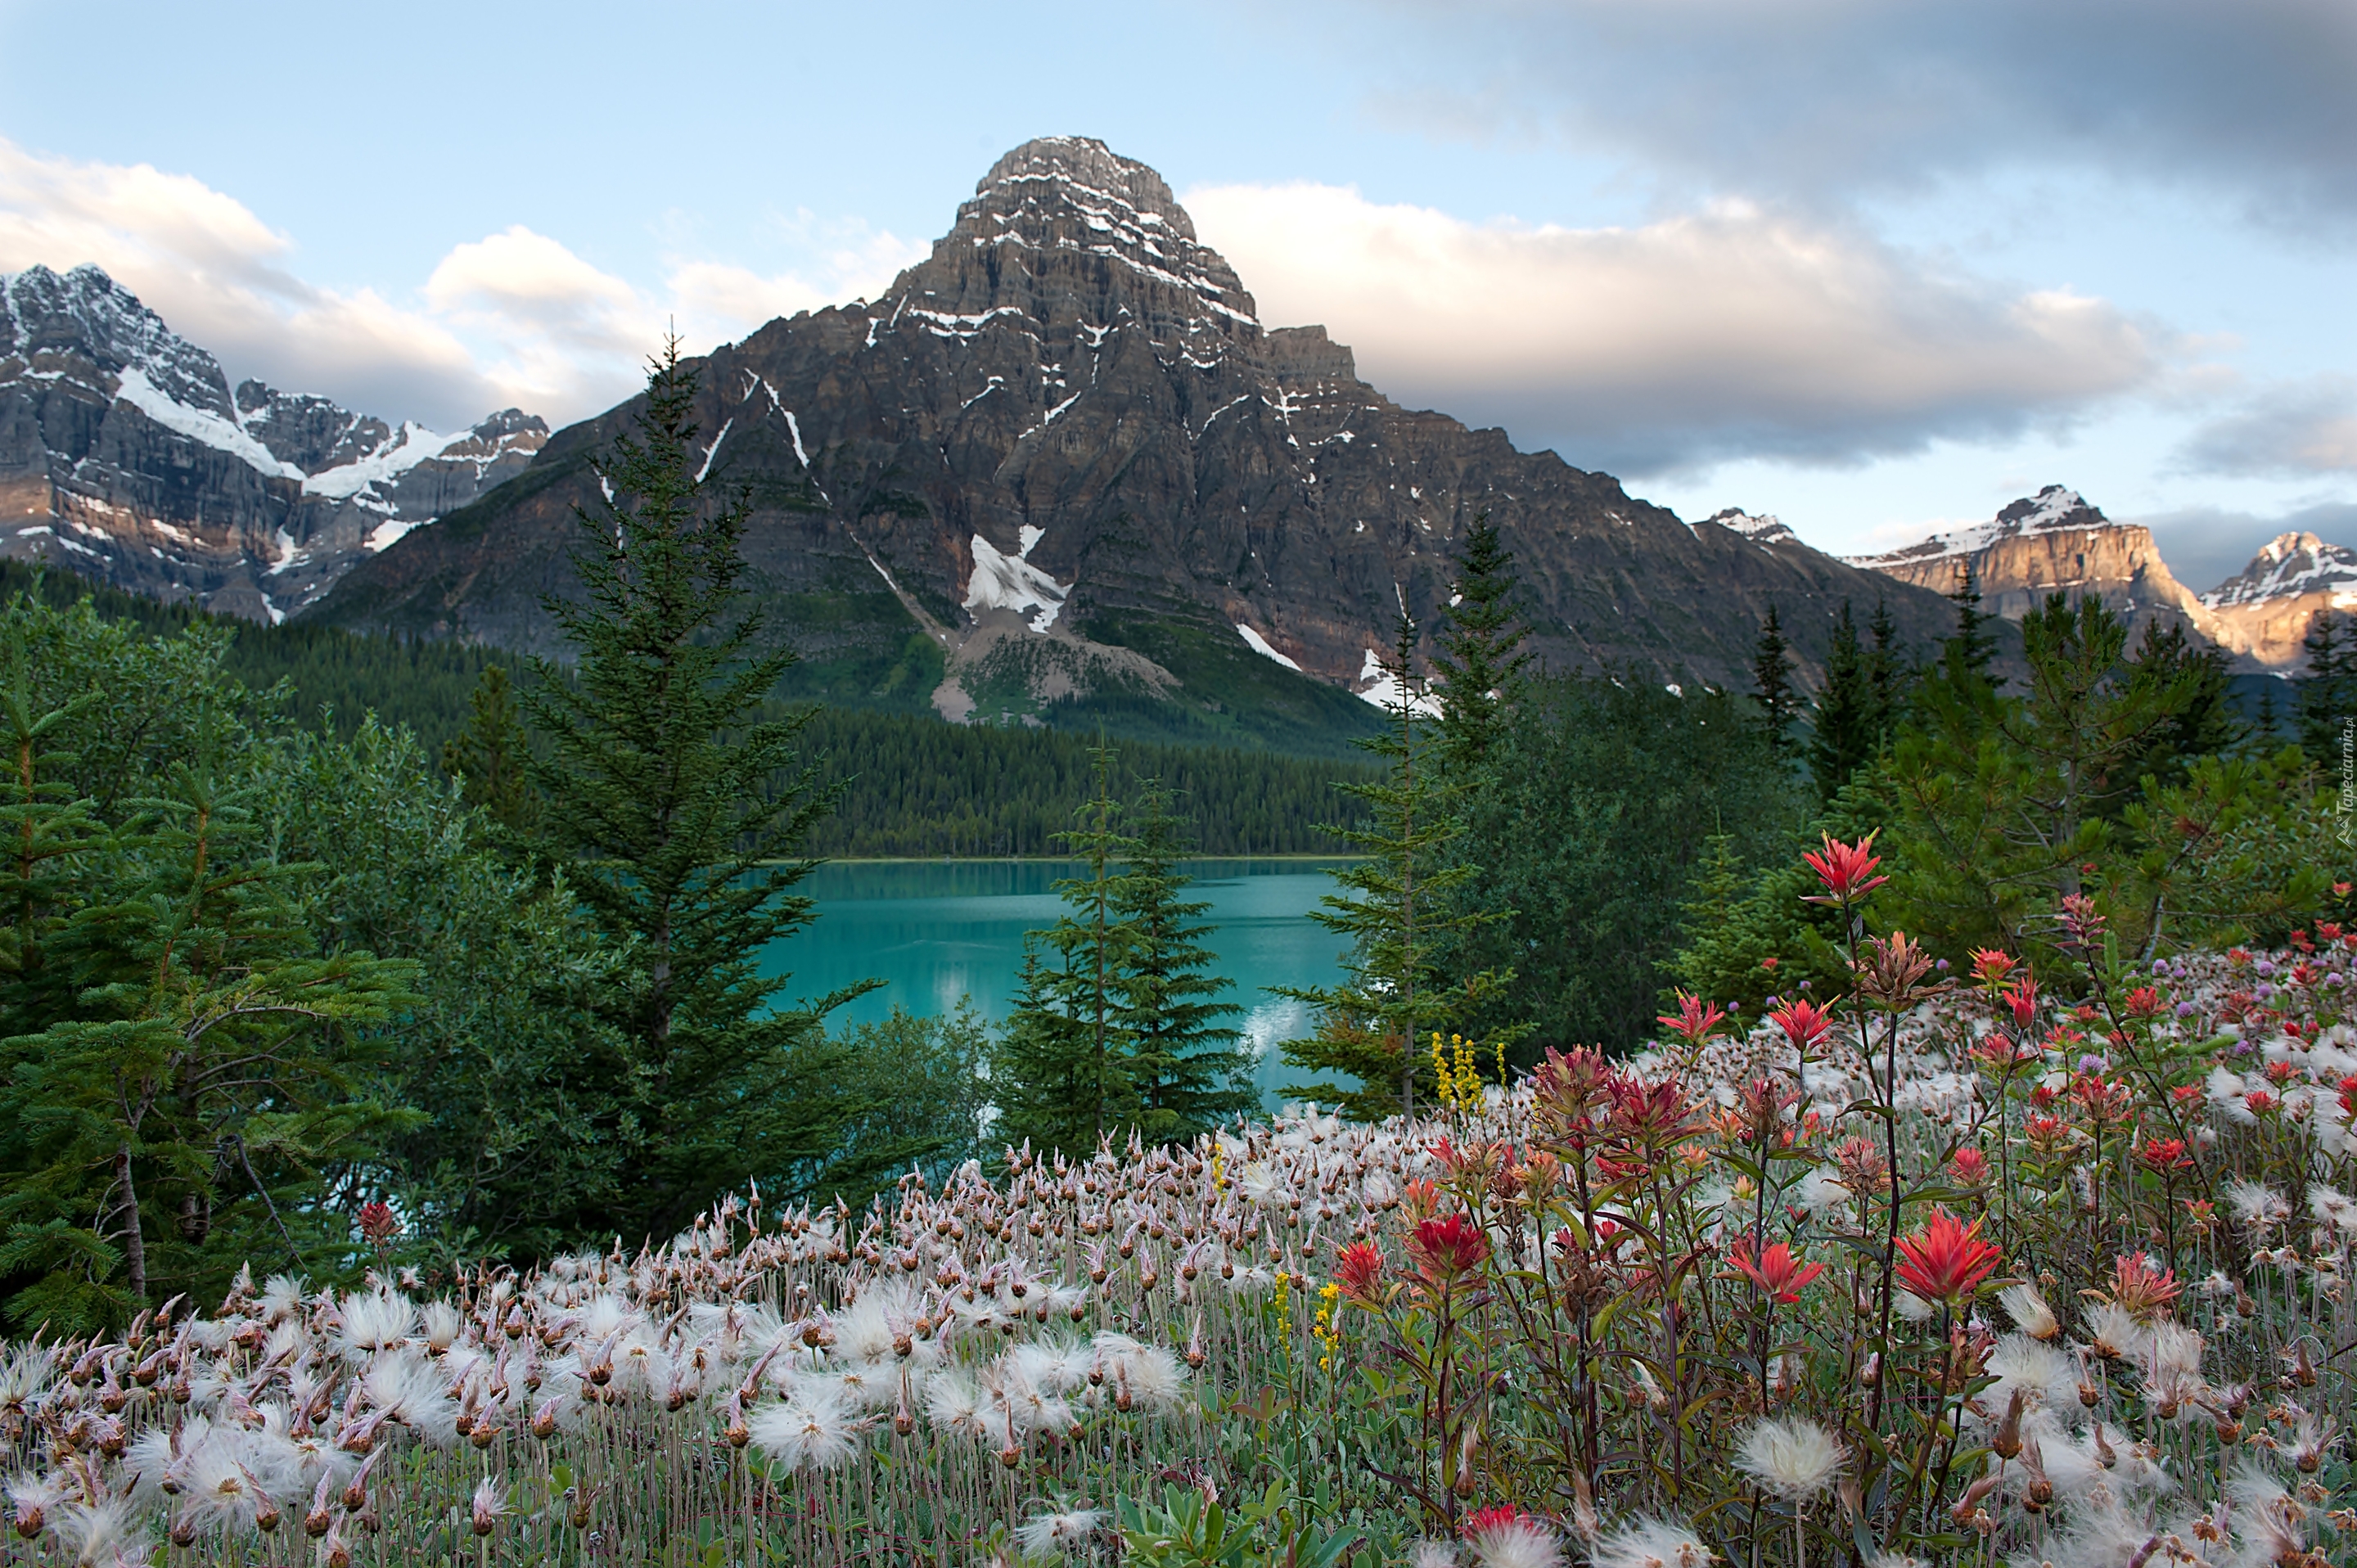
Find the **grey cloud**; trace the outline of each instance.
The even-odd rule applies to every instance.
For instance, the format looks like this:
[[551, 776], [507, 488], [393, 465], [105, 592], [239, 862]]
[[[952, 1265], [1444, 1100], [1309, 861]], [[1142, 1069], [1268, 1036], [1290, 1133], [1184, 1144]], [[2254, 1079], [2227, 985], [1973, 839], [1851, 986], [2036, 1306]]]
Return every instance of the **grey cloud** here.
[[1860, 188], [1907, 188], [2023, 161], [2064, 162], [2224, 188], [2255, 216], [2280, 223], [2357, 220], [2357, 7], [2340, 0], [1563, 0], [1439, 5], [1404, 0], [1390, 8], [1432, 25], [1433, 52], [1488, 78], [1478, 99], [1435, 81], [1400, 80], [1398, 94], [1443, 118], [1484, 117], [1510, 134], [1534, 111], [1577, 137], [1724, 187], [1805, 198], [1846, 198]]
[[2206, 591], [2241, 572], [2261, 547], [2279, 534], [2289, 532], [2313, 532], [2325, 541], [2357, 547], [2357, 503], [2329, 503], [2270, 516], [2219, 508], [2187, 509], [2116, 520], [2148, 527], [2173, 575], [2197, 592]]
[[2056, 429], [2150, 383], [2180, 349], [2174, 333], [2100, 300], [2057, 291], [2024, 292], [1949, 271], [1859, 231], [1728, 202], [1637, 229], [1577, 230], [1472, 223], [1430, 209], [1372, 203], [1352, 188], [1297, 185], [1199, 188], [1187, 198], [1202, 232], [1235, 263], [1271, 322], [1318, 321], [1356, 351], [1362, 374], [1401, 401], [1509, 429], [1524, 447], [1551, 446], [1579, 466], [1650, 478], [1746, 456], [1839, 467], [1921, 450], [1934, 440], [2000, 440], [2032, 428]]
[[2323, 475], [2357, 473], [2357, 380], [2345, 376], [2320, 376], [2268, 389], [2229, 413], [2198, 426], [2178, 454], [2178, 464], [2188, 470], [2239, 476], [2309, 478]]

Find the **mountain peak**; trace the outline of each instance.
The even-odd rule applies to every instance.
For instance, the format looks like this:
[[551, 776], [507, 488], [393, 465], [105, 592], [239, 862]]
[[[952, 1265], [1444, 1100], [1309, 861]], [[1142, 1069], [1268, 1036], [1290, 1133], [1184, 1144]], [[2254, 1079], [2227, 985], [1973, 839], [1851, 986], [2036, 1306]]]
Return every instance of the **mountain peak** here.
[[991, 210], [1011, 211], [1045, 195], [1086, 204], [1115, 205], [1143, 225], [1162, 225], [1189, 242], [1198, 238], [1191, 220], [1163, 177], [1150, 166], [1114, 153], [1104, 142], [1088, 137], [1051, 136], [1032, 139], [1003, 155], [977, 185], [974, 200]]
[[1257, 344], [1263, 336], [1255, 305], [1227, 260], [1198, 241], [1193, 224], [1159, 173], [1087, 137], [1046, 137], [1025, 143], [998, 159], [927, 260], [901, 274], [891, 289], [893, 319], [909, 311], [931, 331], [966, 339], [987, 330], [1044, 331], [1057, 340], [1080, 333], [1092, 351], [1103, 346], [1105, 334], [1140, 328], [1165, 355], [1188, 354], [1200, 362], [1217, 358], [1231, 345]]
[[2325, 596], [2324, 607], [2338, 609], [2357, 607], [2357, 552], [2324, 542], [2313, 532], [2287, 532], [2262, 547], [2243, 572], [2201, 596], [2203, 603], [2214, 608], [2276, 604], [2318, 595]]
[[2119, 528], [2073, 489], [2061, 485], [2047, 485], [2033, 497], [2018, 499], [2003, 507], [1991, 521], [1948, 532], [1934, 532], [1914, 544], [1877, 555], [1850, 558], [1853, 564], [1889, 572], [1915, 564], [1975, 555], [2008, 538], [2076, 531]]
[[60, 273], [37, 264], [0, 279], [0, 496], [12, 526], [0, 540], [0, 557], [56, 562], [123, 587], [254, 618], [276, 619], [320, 593], [353, 562], [465, 503], [525, 466], [548, 437], [544, 423], [510, 409], [456, 437], [353, 413], [323, 396], [285, 393], [251, 378], [231, 387], [215, 356], [179, 336], [131, 292], [93, 264]]
[[118, 389], [109, 382], [133, 371], [173, 402], [234, 424], [238, 420], [226, 377], [214, 356], [175, 334], [162, 318], [98, 266], [85, 263], [60, 274], [38, 263], [12, 275], [0, 275], [0, 364], [21, 359], [27, 374], [65, 381], [110, 398]]
[[1738, 508], [1729, 507], [1722, 510], [1705, 521], [1733, 532], [1764, 547], [1780, 543], [1797, 542], [1797, 535], [1776, 516], [1770, 514], [1750, 514]]

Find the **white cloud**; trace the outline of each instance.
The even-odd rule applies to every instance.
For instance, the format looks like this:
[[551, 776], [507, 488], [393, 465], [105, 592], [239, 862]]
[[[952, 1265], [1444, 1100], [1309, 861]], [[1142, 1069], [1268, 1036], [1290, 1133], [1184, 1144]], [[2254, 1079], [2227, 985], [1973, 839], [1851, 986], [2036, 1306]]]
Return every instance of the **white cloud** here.
[[116, 166], [36, 155], [0, 138], [0, 271], [14, 272], [37, 263], [60, 270], [93, 262], [133, 290], [179, 332], [215, 352], [237, 373], [253, 373], [296, 390], [325, 391], [375, 409], [463, 394], [436, 411], [446, 421], [459, 407], [489, 408], [490, 391], [472, 371], [468, 351], [447, 330], [366, 290], [343, 295], [307, 285], [284, 266], [294, 243], [235, 199], [186, 176], [164, 173], [148, 165]]
[[1621, 473], [1657, 473], [1746, 455], [1836, 464], [1921, 448], [1933, 438], [1992, 438], [2057, 422], [2155, 379], [2173, 344], [2104, 301], [2059, 290], [2007, 290], [1856, 232], [1729, 201], [1639, 228], [1583, 230], [1466, 220], [1431, 209], [1372, 204], [1352, 188], [1223, 186], [1189, 192], [1186, 201], [1204, 237], [1234, 263], [1270, 323], [1318, 321], [1358, 352], [1362, 373], [1394, 396], [1506, 424], [1525, 444], [1555, 444], [1572, 462]]
[[920, 249], [852, 220], [825, 224], [801, 214], [784, 236], [813, 242], [815, 281], [708, 260], [673, 257], [660, 290], [643, 290], [579, 256], [559, 241], [519, 225], [453, 246], [404, 305], [370, 287], [343, 293], [305, 282], [289, 265], [296, 243], [237, 200], [188, 176], [31, 153], [0, 137], [0, 272], [95, 263], [129, 288], [180, 334], [216, 354], [233, 380], [252, 374], [285, 390], [322, 393], [361, 411], [450, 427], [515, 404], [561, 424], [609, 407], [640, 384], [645, 359], [674, 323], [691, 353], [744, 335], [770, 318], [879, 290]]

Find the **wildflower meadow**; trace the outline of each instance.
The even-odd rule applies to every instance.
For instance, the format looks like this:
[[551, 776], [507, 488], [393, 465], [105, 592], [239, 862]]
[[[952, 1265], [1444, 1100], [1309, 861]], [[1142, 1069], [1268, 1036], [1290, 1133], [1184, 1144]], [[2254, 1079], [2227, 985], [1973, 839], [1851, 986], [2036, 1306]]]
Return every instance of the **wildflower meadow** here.
[[1903, 932], [1876, 929], [1873, 843], [1827, 841], [1809, 857], [1815, 898], [1845, 918], [1849, 988], [1830, 1001], [1781, 997], [1748, 1030], [1688, 993], [1640, 1056], [1552, 1050], [1526, 1073], [1466, 1039], [1430, 1038], [1437, 1100], [1411, 1115], [1352, 1123], [1307, 1109], [1159, 1148], [1111, 1138], [1079, 1156], [1015, 1148], [935, 1183], [912, 1173], [863, 1213], [731, 1196], [658, 1247], [566, 1254], [529, 1271], [478, 1267], [428, 1287], [391, 1263], [344, 1289], [243, 1273], [222, 1301], [172, 1300], [111, 1336], [23, 1338], [0, 1354], [12, 1562], [47, 1564], [814, 1563], [1481, 1564], [1488, 1568], [1805, 1568], [1805, 1564], [2307, 1568], [2350, 1561], [2351, 1246], [2357, 1241], [2357, 1039], [2347, 1018], [2357, 933], [2316, 921], [2278, 949], [2129, 957], [2089, 900], [2065, 900], [2042, 968], [1990, 948], [1941, 961]]

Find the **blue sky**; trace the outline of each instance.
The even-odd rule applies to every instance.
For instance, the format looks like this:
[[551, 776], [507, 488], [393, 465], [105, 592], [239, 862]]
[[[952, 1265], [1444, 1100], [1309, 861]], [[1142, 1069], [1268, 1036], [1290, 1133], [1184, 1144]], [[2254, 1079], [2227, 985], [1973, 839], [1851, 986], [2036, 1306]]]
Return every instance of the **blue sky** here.
[[2152, 521], [2179, 576], [2206, 588], [2285, 525], [2357, 542], [2357, 10], [2341, 0], [1559, 0], [1553, 4], [845, 5], [116, 5], [105, 11], [0, 2], [0, 269], [99, 262], [240, 374], [449, 429], [508, 402], [570, 419], [611, 403], [668, 319], [701, 348], [785, 312], [876, 291], [925, 248], [999, 153], [1039, 134], [1093, 134], [1162, 171], [1276, 325], [1324, 321], [1386, 392], [1507, 431], [1695, 517], [1730, 504], [1780, 514], [1812, 543], [1849, 553], [1900, 542], [2059, 481], [2119, 517]]

